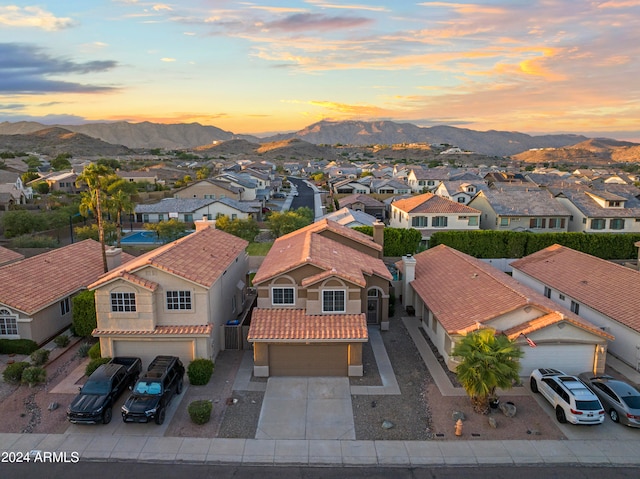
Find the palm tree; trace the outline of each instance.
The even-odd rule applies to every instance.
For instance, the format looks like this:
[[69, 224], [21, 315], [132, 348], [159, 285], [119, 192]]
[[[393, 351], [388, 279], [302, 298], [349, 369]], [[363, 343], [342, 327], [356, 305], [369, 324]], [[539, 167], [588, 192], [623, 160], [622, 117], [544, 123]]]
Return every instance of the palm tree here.
[[496, 334], [493, 329], [482, 329], [465, 335], [452, 352], [452, 356], [462, 358], [456, 369], [458, 379], [470, 397], [475, 411], [484, 414], [488, 413], [490, 400], [495, 397], [496, 388], [507, 389], [511, 388], [514, 382], [518, 382], [520, 368], [519, 359], [523, 354], [518, 345], [503, 334]]
[[105, 247], [104, 228], [104, 220], [102, 216], [102, 204], [105, 199], [106, 192], [106, 188], [109, 182], [109, 178], [113, 173], [112, 169], [104, 165], [90, 164], [83, 171], [76, 179], [76, 186], [79, 187], [86, 183], [89, 191], [81, 196], [80, 213], [87, 217], [89, 210], [93, 213], [96, 219], [102, 251], [103, 266], [105, 274], [108, 270]]
[[124, 179], [114, 176], [114, 181], [108, 185], [107, 189], [108, 197], [108, 210], [116, 214], [116, 227], [117, 247], [120, 247], [122, 234], [122, 213], [126, 211], [131, 211], [134, 206], [131, 196], [137, 192], [137, 188], [135, 184]]

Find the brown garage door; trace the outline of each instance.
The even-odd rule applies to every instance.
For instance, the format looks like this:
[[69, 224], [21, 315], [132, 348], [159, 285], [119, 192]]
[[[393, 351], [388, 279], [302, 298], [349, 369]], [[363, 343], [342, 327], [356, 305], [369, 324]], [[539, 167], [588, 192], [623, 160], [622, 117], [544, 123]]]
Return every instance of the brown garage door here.
[[284, 345], [278, 344], [269, 346], [269, 376], [348, 376], [348, 344]]

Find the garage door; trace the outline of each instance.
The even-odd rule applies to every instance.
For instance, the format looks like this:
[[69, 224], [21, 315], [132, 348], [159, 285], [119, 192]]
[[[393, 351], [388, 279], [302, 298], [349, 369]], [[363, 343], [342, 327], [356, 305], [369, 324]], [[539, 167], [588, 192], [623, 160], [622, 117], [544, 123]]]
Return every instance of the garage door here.
[[165, 355], [178, 356], [186, 367], [190, 361], [194, 359], [194, 346], [193, 341], [139, 341], [113, 340], [113, 351], [115, 356], [129, 356], [140, 357], [142, 360], [143, 368], [146, 368], [153, 359], [159, 355]]
[[316, 344], [314, 345], [269, 345], [269, 376], [348, 376], [348, 344]]
[[595, 345], [539, 345], [533, 348], [526, 345], [522, 347], [525, 356], [521, 359], [521, 370], [520, 375], [524, 377], [529, 376], [534, 369], [544, 367], [549, 367], [561, 370], [568, 374], [578, 374], [581, 372], [592, 370], [594, 363]]

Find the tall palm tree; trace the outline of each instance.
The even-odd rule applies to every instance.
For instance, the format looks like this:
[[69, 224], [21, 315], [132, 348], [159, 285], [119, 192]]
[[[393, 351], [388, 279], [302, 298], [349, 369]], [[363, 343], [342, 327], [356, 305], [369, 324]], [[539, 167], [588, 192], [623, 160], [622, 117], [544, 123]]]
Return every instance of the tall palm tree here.
[[88, 192], [81, 197], [80, 211], [85, 217], [90, 210], [95, 216], [99, 234], [99, 240], [101, 244], [104, 273], [108, 272], [104, 233], [104, 220], [102, 216], [102, 209], [106, 194], [106, 188], [109, 182], [109, 177], [114, 173], [112, 169], [104, 165], [90, 164], [83, 171], [76, 179], [76, 185], [79, 187], [85, 184], [88, 188]]
[[452, 356], [459, 357], [461, 361], [456, 370], [458, 379], [470, 397], [475, 411], [484, 414], [488, 412], [490, 399], [495, 396], [496, 388], [507, 389], [511, 388], [514, 382], [518, 382], [520, 368], [519, 359], [523, 354], [518, 345], [503, 334], [497, 334], [491, 329], [482, 329], [465, 335], [452, 352]]
[[108, 210], [116, 214], [116, 225], [117, 247], [120, 247], [122, 235], [122, 213], [126, 211], [130, 212], [134, 206], [131, 196], [137, 192], [137, 188], [135, 184], [124, 179], [114, 176], [114, 180], [107, 186], [108, 200]]

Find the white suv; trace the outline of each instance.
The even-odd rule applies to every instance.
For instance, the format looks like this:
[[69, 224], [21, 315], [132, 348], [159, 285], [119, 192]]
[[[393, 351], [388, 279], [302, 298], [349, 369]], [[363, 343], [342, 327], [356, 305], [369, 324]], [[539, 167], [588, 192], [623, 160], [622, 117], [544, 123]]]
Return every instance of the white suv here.
[[604, 422], [605, 411], [597, 396], [580, 381], [577, 377], [568, 375], [561, 371], [549, 368], [541, 368], [533, 371], [530, 377], [530, 385], [532, 392], [536, 393], [540, 392], [551, 404], [555, 409], [556, 417], [559, 423], [569, 422], [573, 424], [600, 424]]

